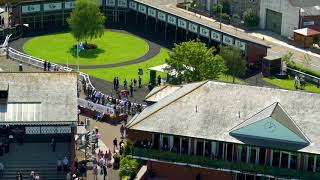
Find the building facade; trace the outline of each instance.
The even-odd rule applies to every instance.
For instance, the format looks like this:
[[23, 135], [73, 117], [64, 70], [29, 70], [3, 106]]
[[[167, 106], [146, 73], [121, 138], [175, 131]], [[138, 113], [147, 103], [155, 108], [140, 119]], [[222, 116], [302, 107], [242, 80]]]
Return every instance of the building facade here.
[[242, 17], [244, 12], [248, 9], [252, 9], [256, 15], [259, 15], [260, 7], [260, 1], [262, 0], [196, 0], [197, 8], [199, 8], [208, 12], [212, 14], [213, 12], [213, 6], [218, 3], [222, 3], [224, 1], [228, 1], [230, 5], [230, 14], [232, 15], [236, 14]]
[[260, 2], [260, 28], [272, 31], [286, 37], [292, 37], [294, 30], [306, 27], [310, 27], [318, 29], [320, 28], [319, 24], [320, 10], [319, 5], [320, 7], [320, 2], [311, 0], [311, 1], [284, 0], [281, 1], [273, 0], [265, 0]]
[[133, 142], [133, 146], [129, 149], [129, 153], [135, 158], [148, 160], [148, 175], [170, 179], [206, 179], [248, 179], [320, 179], [320, 157], [318, 135], [318, 131], [312, 127], [317, 127], [319, 113], [316, 107], [320, 104], [320, 96], [316, 94], [294, 91], [222, 83], [210, 81], [196, 83], [188, 84], [168, 95], [166, 94], [160, 99], [161, 92], [154, 92], [149, 97], [156, 96], [158, 101], [130, 120], [127, 125], [128, 131], [128, 138]]

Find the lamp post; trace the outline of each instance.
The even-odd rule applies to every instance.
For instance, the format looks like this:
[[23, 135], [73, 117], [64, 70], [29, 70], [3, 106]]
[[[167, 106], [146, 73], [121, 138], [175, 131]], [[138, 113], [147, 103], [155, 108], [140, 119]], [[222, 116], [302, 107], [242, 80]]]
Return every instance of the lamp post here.
[[220, 30], [222, 27], [222, 22], [221, 24], [222, 17], [221, 19], [222, 11], [222, 4], [220, 7]]
[[79, 74], [79, 42], [77, 42], [77, 71]]

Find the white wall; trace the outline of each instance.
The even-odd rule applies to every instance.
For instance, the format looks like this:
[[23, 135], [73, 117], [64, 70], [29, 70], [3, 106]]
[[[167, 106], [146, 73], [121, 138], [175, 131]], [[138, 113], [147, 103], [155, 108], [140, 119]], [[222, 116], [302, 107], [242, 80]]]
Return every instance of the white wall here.
[[266, 9], [269, 9], [278, 12], [282, 13], [282, 22], [281, 35], [284, 36], [288, 37], [293, 35], [293, 31], [294, 29], [299, 27], [299, 8], [291, 6], [291, 5], [288, 0], [261, 0], [260, 7], [260, 28], [265, 29], [266, 21]]

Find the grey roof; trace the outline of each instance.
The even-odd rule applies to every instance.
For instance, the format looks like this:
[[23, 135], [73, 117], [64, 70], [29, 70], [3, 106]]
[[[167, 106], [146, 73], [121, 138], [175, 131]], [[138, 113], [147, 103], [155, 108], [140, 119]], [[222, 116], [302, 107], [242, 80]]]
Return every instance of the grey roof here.
[[289, 2], [290, 2], [292, 6], [297, 7], [303, 8], [304, 7], [310, 7], [320, 5], [320, 1], [318, 0], [289, 0]]
[[182, 87], [182, 86], [165, 85], [163, 86], [158, 86], [154, 88], [153, 89], [145, 98], [145, 101], [152, 102], [157, 102], [167, 96], [174, 92]]
[[319, 16], [320, 14], [320, 2], [318, 6], [306, 7], [302, 8], [301, 11], [301, 16]]
[[7, 107], [1, 107], [0, 123], [23, 124], [67, 124], [77, 122], [77, 73], [6, 73], [0, 72], [0, 84], [9, 84], [8, 95], [8, 103]]
[[[296, 150], [303, 152], [307, 152], [320, 154], [320, 113], [319, 109], [320, 105], [320, 94], [297, 91], [292, 91], [280, 89], [268, 88], [234, 84], [224, 83], [212, 81], [207, 81], [185, 85], [182, 88], [162, 99], [153, 105], [148, 107], [142, 112], [129, 121], [127, 127], [131, 129], [192, 137], [236, 143], [244, 143], [246, 142], [233, 137], [229, 134], [230, 130], [272, 104], [279, 102], [281, 106], [304, 134], [311, 142], [310, 146], [302, 147]], [[279, 116], [276, 111], [274, 116]], [[271, 109], [270, 112], [264, 112], [267, 114], [271, 113]], [[263, 145], [265, 142], [259, 142]], [[284, 118], [283, 123], [287, 120]]]

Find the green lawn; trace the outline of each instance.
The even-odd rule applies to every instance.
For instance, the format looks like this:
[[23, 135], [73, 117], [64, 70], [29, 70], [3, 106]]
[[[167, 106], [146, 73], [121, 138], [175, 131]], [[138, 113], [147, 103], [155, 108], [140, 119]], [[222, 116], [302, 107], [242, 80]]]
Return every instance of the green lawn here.
[[[123, 33], [107, 31], [105, 31], [104, 35], [100, 38], [94, 39], [87, 42], [90, 43], [97, 44], [98, 48], [95, 49], [84, 50], [80, 52], [80, 57], [79, 59], [80, 65], [86, 65], [109, 64], [133, 60], [134, 59], [142, 56], [148, 52], [149, 48], [148, 44], [143, 40], [135, 36]], [[67, 64], [67, 59], [69, 59], [69, 64], [76, 64], [76, 41], [70, 33], [59, 33], [57, 34], [53, 34], [35, 37], [26, 42], [24, 46], [24, 51], [30, 55], [44, 59], [54, 62], [62, 64]]]
[[[160, 53], [156, 56], [147, 61], [140, 63], [122, 67], [111, 68], [93, 69], [81, 69], [81, 71], [93, 76], [107, 81], [112, 82], [114, 77], [117, 76], [119, 77], [121, 83], [123, 83], [124, 79], [128, 79], [126, 80], [129, 81], [134, 78], [138, 79], [138, 69], [141, 68], [143, 69], [142, 82], [142, 84], [146, 84], [149, 82], [150, 78], [150, 72], [148, 68], [164, 64], [165, 60], [168, 56], [169, 51], [165, 49], [161, 49]], [[227, 82], [232, 82], [232, 77], [227, 75], [221, 75], [218, 80], [220, 81]], [[236, 83], [242, 84], [246, 83], [240, 79], [236, 78]], [[165, 77], [167, 75], [164, 73], [157, 72], [157, 76], [159, 73], [161, 77]]]
[[[233, 80], [232, 76], [228, 75], [221, 75], [218, 80], [220, 81], [232, 83], [233, 81]], [[246, 84], [246, 82], [238, 78], [235, 78], [235, 83], [238, 84]]]
[[[165, 63], [165, 59], [168, 57], [168, 53], [169, 51], [165, 49], [161, 49], [160, 53], [154, 57], [149, 60], [144, 62], [126, 66], [120, 67], [111, 68], [93, 69], [81, 69], [81, 71], [93, 76], [107, 81], [112, 82], [114, 77], [118, 75], [121, 85], [126, 78], [129, 83], [131, 79], [137, 78], [135, 79], [138, 80], [138, 70], [139, 68], [143, 69], [143, 75], [141, 76], [142, 80], [142, 84], [146, 84], [149, 82], [150, 78], [150, 72], [148, 68], [160, 65]], [[165, 73], [160, 73], [161, 77], [165, 77]], [[157, 72], [158, 76], [159, 72]]]
[[[279, 79], [272, 77], [264, 77], [263, 80], [271, 84], [279, 87], [285, 89], [294, 90], [294, 81], [292, 77], [289, 77], [289, 79]], [[320, 88], [316, 88], [318, 87], [314, 84], [308, 83], [307, 84], [305, 87], [305, 90], [311, 92], [315, 92], [319, 93], [320, 92]]]

